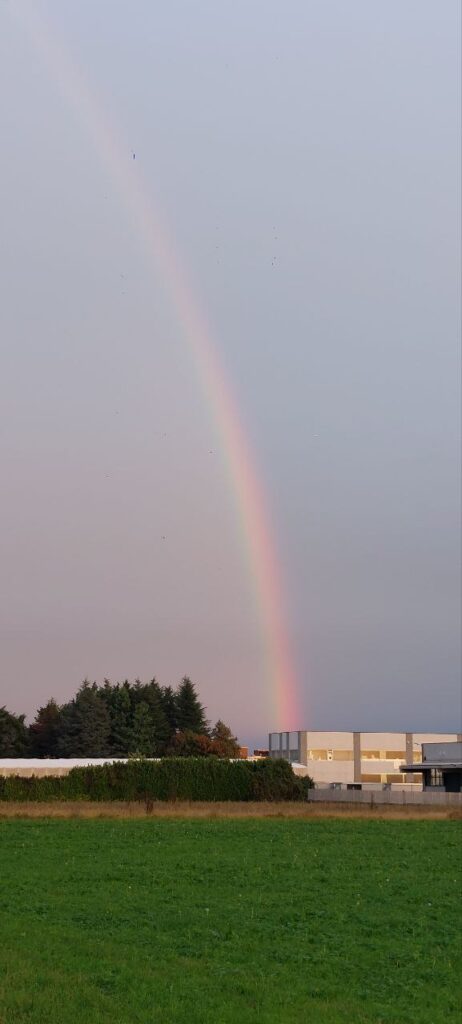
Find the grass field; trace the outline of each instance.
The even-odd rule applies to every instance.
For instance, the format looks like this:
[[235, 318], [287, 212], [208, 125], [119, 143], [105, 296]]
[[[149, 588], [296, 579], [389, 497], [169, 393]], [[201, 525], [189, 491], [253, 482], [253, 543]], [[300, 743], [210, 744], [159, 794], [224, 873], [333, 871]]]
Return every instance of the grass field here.
[[460, 964], [461, 825], [456, 821], [400, 821], [345, 819], [265, 819], [24, 820], [11, 818], [0, 821], [0, 1023], [5, 1024], [251, 1024], [434, 1024], [461, 1021]]

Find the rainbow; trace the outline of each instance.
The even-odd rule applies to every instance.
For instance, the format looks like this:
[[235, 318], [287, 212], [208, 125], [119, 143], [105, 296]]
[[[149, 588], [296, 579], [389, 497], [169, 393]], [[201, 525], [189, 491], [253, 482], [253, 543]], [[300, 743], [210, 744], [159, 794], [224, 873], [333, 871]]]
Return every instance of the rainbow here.
[[158, 207], [153, 204], [152, 190], [143, 180], [138, 163], [119, 141], [109, 118], [83, 74], [54, 30], [30, 3], [14, 4], [14, 12], [49, 72], [57, 82], [67, 102], [89, 135], [100, 160], [115, 184], [154, 273], [162, 275], [163, 283], [186, 341], [192, 352], [206, 399], [218, 429], [230, 476], [233, 495], [242, 529], [263, 644], [265, 672], [273, 705], [274, 729], [281, 730], [300, 728], [299, 687], [288, 632], [281, 570], [270, 525], [266, 499], [240, 418], [238, 406], [223, 368], [206, 319], [182, 267], [167, 226]]

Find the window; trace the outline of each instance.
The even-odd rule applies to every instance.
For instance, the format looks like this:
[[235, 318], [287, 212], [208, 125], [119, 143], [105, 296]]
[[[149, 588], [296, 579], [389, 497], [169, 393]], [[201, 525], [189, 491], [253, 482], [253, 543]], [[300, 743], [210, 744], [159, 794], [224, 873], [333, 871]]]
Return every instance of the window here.
[[289, 750], [289, 760], [292, 762], [299, 762], [300, 760], [299, 733], [297, 732], [291, 732], [288, 734]]
[[430, 781], [429, 783], [431, 787], [443, 787], [444, 784], [442, 771], [440, 769], [432, 768], [430, 772]]

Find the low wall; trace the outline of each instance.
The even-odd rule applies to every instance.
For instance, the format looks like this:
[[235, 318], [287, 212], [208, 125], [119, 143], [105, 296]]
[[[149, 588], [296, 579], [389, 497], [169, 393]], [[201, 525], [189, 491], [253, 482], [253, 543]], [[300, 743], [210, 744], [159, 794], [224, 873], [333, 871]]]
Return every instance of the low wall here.
[[105, 757], [107, 758], [29, 758], [0, 758], [0, 777], [17, 776], [21, 777], [46, 776], [58, 777], [67, 775], [73, 768], [95, 766], [116, 762], [126, 763], [126, 758]]
[[320, 803], [346, 804], [372, 806], [387, 804], [400, 805], [447, 805], [462, 806], [462, 793], [449, 793], [439, 790], [434, 792], [428, 791], [416, 792], [381, 790], [373, 791], [312, 789], [308, 791], [307, 798], [309, 802]]

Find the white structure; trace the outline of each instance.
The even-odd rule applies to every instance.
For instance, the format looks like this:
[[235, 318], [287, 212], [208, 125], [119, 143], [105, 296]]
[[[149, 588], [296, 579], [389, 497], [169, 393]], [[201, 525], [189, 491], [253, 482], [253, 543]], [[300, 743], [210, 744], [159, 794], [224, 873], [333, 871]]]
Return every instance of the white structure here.
[[18, 775], [23, 777], [42, 776], [58, 776], [68, 774], [71, 769], [77, 767], [85, 767], [102, 765], [114, 762], [126, 762], [127, 758], [119, 758], [107, 757], [105, 758], [7, 758], [0, 759], [0, 776]]
[[306, 766], [307, 773], [319, 787], [335, 784], [369, 787], [380, 787], [385, 784], [402, 788], [414, 785], [422, 786], [421, 774], [406, 775], [400, 771], [402, 764], [420, 763], [422, 759], [422, 743], [459, 742], [462, 736], [456, 733], [364, 732], [345, 732], [300, 731], [288, 733], [269, 733], [269, 755], [274, 758], [282, 757], [296, 764]]

